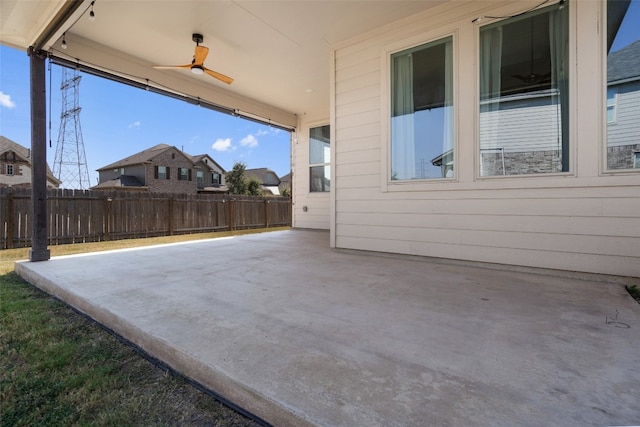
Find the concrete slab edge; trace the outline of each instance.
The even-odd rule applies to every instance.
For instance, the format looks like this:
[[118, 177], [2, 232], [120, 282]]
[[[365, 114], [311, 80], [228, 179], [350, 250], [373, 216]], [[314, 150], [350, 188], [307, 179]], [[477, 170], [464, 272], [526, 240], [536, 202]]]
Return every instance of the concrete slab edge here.
[[302, 415], [267, 397], [221, 372], [214, 366], [208, 365], [178, 348], [173, 347], [163, 339], [146, 333], [131, 323], [106, 309], [95, 305], [83, 298], [59, 286], [25, 266], [30, 261], [20, 261], [15, 263], [15, 272], [30, 284], [66, 303], [134, 346], [176, 372], [181, 376], [205, 389], [221, 401], [262, 424], [267, 425], [306, 427], [315, 425]]

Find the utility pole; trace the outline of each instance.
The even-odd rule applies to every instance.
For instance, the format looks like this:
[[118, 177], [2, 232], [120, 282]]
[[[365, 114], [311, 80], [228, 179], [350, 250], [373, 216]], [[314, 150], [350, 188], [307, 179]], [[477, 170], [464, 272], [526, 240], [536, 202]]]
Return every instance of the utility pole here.
[[53, 168], [53, 173], [63, 184], [65, 188], [86, 190], [90, 187], [89, 177], [80, 121], [79, 88], [81, 77], [77, 71], [62, 67], [62, 82], [60, 87], [62, 96], [61, 120]]

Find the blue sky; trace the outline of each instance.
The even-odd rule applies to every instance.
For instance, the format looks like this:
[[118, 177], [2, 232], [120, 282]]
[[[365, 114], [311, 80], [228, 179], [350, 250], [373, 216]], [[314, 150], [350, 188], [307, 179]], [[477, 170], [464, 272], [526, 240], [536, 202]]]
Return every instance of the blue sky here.
[[[290, 132], [281, 130], [199, 107], [180, 101], [90, 75], [81, 73], [82, 78], [79, 89], [80, 119], [91, 186], [97, 184], [97, 174], [95, 170], [115, 161], [160, 143], [173, 145], [191, 155], [208, 154], [224, 168], [229, 171], [237, 161], [246, 163], [248, 168], [268, 167], [281, 176], [290, 172]], [[28, 148], [31, 144], [30, 133], [29, 59], [26, 53], [9, 47], [0, 46], [0, 134]], [[51, 79], [53, 90], [48, 90], [47, 99], [51, 93], [51, 135], [47, 135], [51, 142], [47, 155], [49, 166], [53, 166], [60, 125], [60, 114], [62, 99], [60, 89], [62, 69], [58, 66], [51, 65]], [[47, 85], [49, 85], [49, 71], [47, 71]]]

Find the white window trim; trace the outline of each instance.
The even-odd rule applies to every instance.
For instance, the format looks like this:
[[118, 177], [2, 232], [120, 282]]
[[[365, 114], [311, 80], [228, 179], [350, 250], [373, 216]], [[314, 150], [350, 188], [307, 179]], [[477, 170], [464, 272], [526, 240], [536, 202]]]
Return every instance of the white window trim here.
[[[334, 135], [333, 130], [330, 123], [322, 121], [316, 124], [310, 123], [306, 129], [306, 141], [307, 150], [306, 154], [307, 164], [307, 171], [308, 177], [306, 187], [307, 195], [323, 195], [330, 194], [332, 187], [333, 189], [334, 169], [332, 166], [335, 156], [334, 155], [335, 147], [332, 139]], [[322, 127], [329, 126], [330, 128], [330, 155], [329, 162], [323, 163], [310, 163], [310, 144], [311, 140], [310, 135], [310, 130], [314, 128]], [[329, 191], [311, 191], [310, 181], [311, 177], [311, 167], [328, 166], [330, 167], [330, 187]]]
[[[381, 114], [380, 118], [381, 140], [381, 192], [408, 191], [417, 191], [430, 190], [440, 186], [459, 182], [459, 112], [460, 108], [459, 101], [459, 83], [460, 83], [458, 62], [459, 60], [458, 29], [457, 24], [441, 28], [437, 31], [430, 31], [384, 46], [381, 51]], [[451, 36], [452, 42], [453, 104], [453, 142], [454, 158], [453, 162], [454, 178], [437, 178], [406, 180], [391, 180], [391, 128], [390, 124], [391, 110], [391, 56], [395, 53], [447, 38]]]
[[[600, 149], [601, 160], [600, 161], [600, 176], [609, 176], [636, 175], [640, 173], [640, 168], [633, 167], [628, 169], [608, 169], [608, 125], [617, 123], [616, 121], [608, 122], [607, 107], [608, 109], [608, 88], [607, 55], [607, 33], [606, 29], [607, 17], [607, 1], [601, 1], [599, 7], [599, 23], [604, 30], [600, 32], [600, 38], [601, 86], [600, 98], [602, 103], [600, 108], [602, 128], [601, 136]], [[615, 120], [617, 120], [618, 100], [618, 91], [616, 91], [615, 98]], [[637, 153], [634, 153], [634, 164]]]
[[[332, 145], [330, 161], [330, 165], [335, 165], [335, 145], [334, 141], [335, 135], [334, 123], [329, 119], [322, 120], [316, 120], [305, 123], [300, 132], [296, 134], [297, 142], [293, 143], [304, 146], [304, 174], [300, 172], [300, 168], [295, 168], [299, 171], [294, 179], [298, 179], [300, 183], [304, 182], [304, 197], [311, 198], [327, 198], [334, 191], [334, 187], [332, 184], [329, 192], [311, 192], [309, 183], [310, 181], [310, 169], [311, 165], [309, 161], [309, 137], [310, 129], [323, 126], [330, 126], [330, 136]], [[331, 167], [331, 177], [332, 183], [335, 182], [335, 167]], [[333, 201], [331, 205], [333, 207]]]
[[[475, 181], [479, 182], [488, 181], [522, 180], [576, 177], [577, 173], [577, 133], [576, 124], [577, 120], [576, 107], [578, 101], [577, 88], [577, 74], [575, 68], [577, 58], [576, 49], [576, 41], [577, 15], [578, 5], [573, 1], [569, 8], [568, 19], [569, 50], [568, 57], [569, 92], [569, 109], [568, 116], [569, 122], [568, 126], [569, 132], [569, 170], [565, 172], [530, 174], [506, 175], [482, 176], [480, 161], [480, 80], [480, 30], [484, 27], [508, 19], [511, 15], [518, 16], [517, 14], [501, 13], [496, 13], [492, 16], [500, 16], [505, 18], [496, 18], [484, 19], [476, 23], [474, 38], [475, 60], [475, 92], [474, 96], [476, 125], [475, 126], [474, 149]], [[531, 12], [557, 5], [558, 1], [537, 8]]]

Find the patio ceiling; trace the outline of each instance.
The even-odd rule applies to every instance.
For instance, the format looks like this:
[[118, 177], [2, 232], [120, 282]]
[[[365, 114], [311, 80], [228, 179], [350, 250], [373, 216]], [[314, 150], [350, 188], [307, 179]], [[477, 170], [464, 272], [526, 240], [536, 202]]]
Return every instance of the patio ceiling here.
[[[329, 115], [330, 54], [332, 47], [358, 35], [424, 11], [447, 1], [255, 1], [233, 0], [207, 1], [132, 1], [96, 0], [94, 8], [96, 18], [93, 22], [88, 19], [89, 0], [84, 0], [78, 9], [47, 37], [43, 35], [61, 12], [80, 2], [64, 1], [14, 1], [0, 0], [2, 15], [0, 19], [0, 38], [3, 44], [26, 49], [40, 39], [43, 48], [54, 55], [134, 80], [203, 100], [288, 126], [296, 126], [296, 115], [306, 114], [325, 117]], [[188, 70], [155, 70], [151, 65], [164, 64], [186, 64], [191, 62], [195, 44], [191, 38], [192, 33], [204, 34], [203, 45], [211, 48], [204, 65], [236, 80], [229, 86], [206, 75], [194, 75]], [[61, 49], [61, 36], [65, 30], [68, 49]]]

